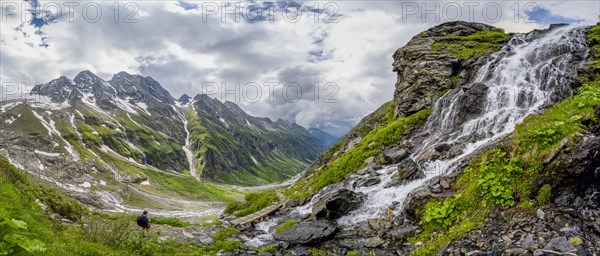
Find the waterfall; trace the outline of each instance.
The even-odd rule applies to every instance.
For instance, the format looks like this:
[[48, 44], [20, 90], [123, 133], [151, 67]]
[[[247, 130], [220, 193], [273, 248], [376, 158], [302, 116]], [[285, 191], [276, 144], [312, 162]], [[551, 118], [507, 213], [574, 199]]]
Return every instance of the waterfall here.
[[[188, 121], [186, 117], [184, 116], [187, 112], [183, 111], [183, 114], [179, 114], [181, 119], [183, 123], [184, 129], [186, 133], [185, 145], [181, 147], [186, 156], [186, 158], [188, 162], [188, 167], [191, 175], [197, 179], [200, 180], [194, 163], [194, 155], [191, 148], [190, 142], [190, 138], [191, 134], [189, 129], [188, 126]], [[192, 110], [188, 110], [186, 111], [190, 111]]]
[[[499, 52], [492, 54], [470, 82], [462, 87], [454, 89], [437, 101], [433, 112], [428, 119], [417, 137], [422, 137], [423, 141], [415, 149], [410, 158], [416, 162], [424, 173], [425, 177], [395, 187], [389, 185], [396, 166], [389, 166], [377, 172], [383, 181], [379, 184], [371, 187], [360, 187], [352, 190], [367, 194], [365, 204], [338, 220], [341, 225], [353, 224], [383, 215], [393, 201], [402, 204], [410, 192], [435, 177], [452, 173], [460, 162], [479, 149], [487, 146], [513, 131], [516, 124], [521, 123], [526, 116], [536, 113], [547, 103], [559, 100], [572, 93], [569, 81], [571, 66], [581, 64], [584, 59], [574, 55], [578, 52], [587, 52], [586, 39], [584, 29], [571, 26], [562, 26], [542, 33], [516, 34]], [[435, 147], [446, 143], [447, 148], [452, 148], [453, 153], [431, 159], [431, 153]]]

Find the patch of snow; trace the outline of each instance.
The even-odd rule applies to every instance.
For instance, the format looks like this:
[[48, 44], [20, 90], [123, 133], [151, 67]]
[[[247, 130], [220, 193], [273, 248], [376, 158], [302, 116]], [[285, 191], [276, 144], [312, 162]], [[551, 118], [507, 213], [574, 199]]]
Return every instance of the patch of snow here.
[[78, 155], [75, 152], [75, 151], [72, 145], [66, 140], [62, 137], [62, 135], [58, 129], [56, 128], [54, 120], [50, 119], [50, 123], [49, 124], [50, 126], [53, 130], [65, 144], [65, 148], [71, 156], [76, 157], [77, 159]]
[[140, 183], [140, 185], [147, 186], [151, 185], [150, 184], [149, 180], [144, 180], [144, 181]]
[[124, 140], [128, 146], [132, 148], [141, 152], [143, 151], [136, 146], [136, 145], [131, 142], [127, 140]]
[[112, 153], [122, 157], [125, 160], [137, 165], [141, 165], [135, 161], [135, 160], [130, 157], [125, 157], [116, 152], [106, 145], [104, 144], [102, 145], [101, 145], [100, 149], [107, 153]]
[[137, 102], [136, 105], [143, 110], [146, 114], [151, 115], [151, 113], [146, 109], [148, 109], [148, 105], [145, 103], [141, 102]]
[[229, 128], [229, 126], [227, 122], [221, 117], [219, 117], [219, 119], [225, 126], [225, 127]]
[[58, 129], [56, 128], [54, 120], [50, 119], [49, 124], [54, 133], [59, 136], [62, 137], [62, 135]]
[[13, 123], [15, 120], [16, 122], [16, 118], [12, 117], [11, 117], [7, 119], [6, 118], [5, 123], [9, 125]]
[[98, 113], [102, 114], [112, 120], [111, 115], [105, 111], [104, 111], [101, 109], [96, 105], [94, 96], [90, 93], [84, 93], [84, 96], [82, 97], [82, 101], [86, 106], [95, 111]]
[[115, 102], [118, 107], [124, 110], [129, 113], [135, 114], [139, 114], [138, 111], [135, 110], [135, 107], [137, 107], [128, 102], [130, 99], [129, 97], [124, 99], [118, 98], [116, 98], [116, 102]]
[[0, 107], [0, 112], [4, 113], [5, 112], [21, 104], [21, 102], [20, 101], [16, 101], [14, 102], [10, 102], [6, 103], [1, 106]]
[[253, 162], [257, 165], [259, 165], [259, 164], [255, 158], [251, 155], [250, 156]]
[[[116, 181], [120, 181], [121, 179], [120, 175], [116, 169], [115, 169], [110, 165], [109, 165], [100, 157], [92, 150], [87, 150], [96, 157], [105, 167], [110, 169], [113, 173], [114, 178]], [[101, 182], [102, 184], [102, 181]]]
[[75, 110], [77, 114], [81, 117], [81, 119], [85, 120], [84, 116], [79, 110]]
[[42, 124], [48, 131], [48, 135], [52, 137], [52, 132], [53, 133], [57, 136], [65, 143], [65, 147], [71, 156], [76, 157], [77, 157], [73, 148], [71, 144], [62, 137], [62, 135], [55, 126], [55, 121], [50, 119], [49, 123], [45, 121], [45, 119], [35, 111], [32, 110], [32, 112], [37, 119], [39, 119]]
[[140, 127], [144, 127], [142, 126], [134, 120], [132, 119], [129, 113], [127, 113], [128, 118], [136, 125]]
[[43, 117], [36, 112], [32, 110], [33, 115], [39, 120], [48, 132], [48, 136], [52, 136], [52, 130], [49, 125], [44, 119]]
[[70, 107], [70, 106], [67, 101], [64, 101], [60, 103], [56, 103], [52, 102], [51, 98], [46, 96], [34, 95], [33, 96], [25, 98], [25, 100], [29, 105], [33, 107], [46, 109], [49, 110], [62, 110], [62, 109]]
[[26, 171], [26, 172], [43, 180], [53, 183], [58, 186], [64, 189], [71, 191], [83, 193], [88, 192], [87, 190], [79, 188], [80, 187], [70, 184], [68, 184], [62, 183], [47, 177], [45, 175], [41, 175], [37, 173], [25, 168], [20, 164], [16, 162], [10, 158], [7, 158], [9, 162], [10, 163], [19, 169]]
[[105, 186], [106, 184], [107, 183], [103, 180], [100, 180], [99, 184], [100, 182], [100, 185]]
[[83, 141], [82, 136], [82, 135], [77, 129], [75, 122], [75, 116], [73, 113], [70, 118], [70, 122], [72, 127], [76, 133], [80, 141]]
[[175, 102], [175, 106], [179, 107], [180, 108], [187, 108], [185, 109], [189, 108], [189, 107], [192, 103], [192, 101], [189, 101], [189, 102], [185, 104], [181, 104], [180, 102], [176, 101]]
[[56, 157], [60, 156], [60, 153], [53, 153], [37, 150], [35, 150], [34, 153], [47, 156], [52, 157]]
[[91, 183], [87, 182], [82, 183], [80, 186], [86, 188], [90, 188], [92, 186]]

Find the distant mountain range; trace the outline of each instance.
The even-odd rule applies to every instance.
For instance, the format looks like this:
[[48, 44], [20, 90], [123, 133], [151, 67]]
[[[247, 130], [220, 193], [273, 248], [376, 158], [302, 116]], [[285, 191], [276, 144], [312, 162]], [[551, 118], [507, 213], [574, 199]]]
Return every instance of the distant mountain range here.
[[342, 139], [340, 137], [336, 137], [320, 129], [316, 128], [309, 128], [309, 132], [315, 137], [323, 143], [324, 143], [325, 147], [328, 148], [336, 143]]
[[222, 183], [248, 185], [265, 184], [284, 180], [304, 169], [328, 144], [329, 138], [324, 138], [321, 133], [314, 135], [299, 125], [285, 121], [250, 116], [234, 103], [230, 102], [223, 103], [206, 95], [189, 96], [184, 94], [177, 101], [156, 81], [150, 77], [119, 72], [106, 82], [89, 71], [82, 71], [73, 79], [62, 76], [45, 84], [36, 85], [30, 93], [36, 97], [36, 101], [10, 101], [1, 103], [0, 126], [3, 135], [0, 140], [8, 150], [3, 154], [16, 163], [22, 165], [37, 165], [36, 172], [44, 175], [42, 169], [52, 169], [56, 166], [42, 162], [41, 166], [32, 162], [34, 158], [24, 157], [24, 151], [38, 151], [45, 156], [60, 156], [62, 162], [68, 159], [85, 173], [91, 173], [93, 169], [112, 169], [116, 176], [129, 182], [144, 180], [149, 177], [135, 168], [124, 167], [120, 162], [126, 162], [130, 165], [175, 173], [187, 173], [200, 179]]

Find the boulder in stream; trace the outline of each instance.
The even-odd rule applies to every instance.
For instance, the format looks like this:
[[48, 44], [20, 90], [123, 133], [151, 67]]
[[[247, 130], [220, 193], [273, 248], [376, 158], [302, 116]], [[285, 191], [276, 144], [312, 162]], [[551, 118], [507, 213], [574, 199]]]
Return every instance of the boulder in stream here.
[[406, 158], [399, 164], [397, 170], [391, 178], [392, 180], [391, 186], [396, 186], [400, 185], [406, 181], [418, 179], [424, 177], [424, 173], [414, 161], [410, 158]]
[[313, 207], [312, 211], [316, 218], [322, 218], [335, 219], [341, 217], [357, 207], [363, 202], [364, 194], [355, 192], [344, 188], [340, 188], [328, 192], [318, 198], [315, 203]]
[[326, 240], [332, 237], [338, 230], [337, 226], [333, 222], [326, 220], [313, 220], [315, 221], [302, 222], [291, 228], [282, 232], [274, 234], [274, 239], [286, 242], [293, 244], [303, 244], [301, 245], [316, 244]]

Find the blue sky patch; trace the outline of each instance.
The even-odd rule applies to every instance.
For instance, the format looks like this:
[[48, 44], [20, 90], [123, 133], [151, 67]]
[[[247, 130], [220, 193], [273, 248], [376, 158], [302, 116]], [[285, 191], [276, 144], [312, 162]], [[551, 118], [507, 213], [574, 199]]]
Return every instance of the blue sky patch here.
[[567, 24], [578, 23], [583, 21], [585, 20], [579, 19], [575, 19], [553, 14], [547, 9], [543, 8], [538, 8], [532, 12], [526, 12], [530, 20], [535, 21], [539, 23], [544, 25], [560, 23], [569, 23]]
[[181, 7], [185, 10], [189, 10], [198, 9], [199, 6], [196, 4], [186, 2], [182, 1], [180, 1], [176, 4]]

